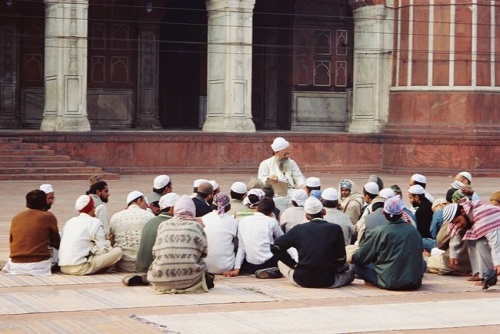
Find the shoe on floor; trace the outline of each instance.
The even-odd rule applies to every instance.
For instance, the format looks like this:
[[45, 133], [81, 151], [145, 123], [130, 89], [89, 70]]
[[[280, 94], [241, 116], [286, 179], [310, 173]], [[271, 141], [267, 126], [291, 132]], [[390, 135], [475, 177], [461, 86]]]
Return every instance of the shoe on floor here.
[[497, 273], [495, 269], [485, 269], [483, 273], [483, 290], [485, 290], [492, 286], [497, 284]]
[[273, 278], [271, 279], [277, 278], [281, 278], [282, 276], [281, 272], [280, 272], [278, 267], [270, 267], [272, 268], [267, 268], [255, 271], [255, 277], [261, 279], [266, 279]]
[[141, 274], [139, 275], [133, 275], [124, 277], [124, 279], [122, 281], [123, 284], [127, 286], [144, 286], [149, 285], [149, 282], [147, 280], [147, 275], [145, 274]]

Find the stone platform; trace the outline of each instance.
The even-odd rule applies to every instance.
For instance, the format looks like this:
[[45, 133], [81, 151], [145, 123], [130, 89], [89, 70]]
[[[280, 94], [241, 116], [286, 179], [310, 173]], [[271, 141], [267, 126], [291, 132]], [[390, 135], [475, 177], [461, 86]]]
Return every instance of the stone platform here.
[[500, 146], [496, 145], [499, 134], [493, 131], [471, 132], [444, 130], [440, 132], [411, 131], [394, 131], [389, 129], [381, 134], [358, 134], [337, 132], [323, 133], [299, 132], [294, 131], [242, 133], [210, 133], [198, 131], [106, 131], [74, 132], [48, 132], [24, 130], [17, 131], [1, 130], [0, 137], [19, 138], [22, 142], [45, 145], [59, 155], [69, 155], [72, 159], [84, 161], [91, 166], [99, 166], [106, 172], [125, 174], [154, 174], [166, 169], [171, 173], [203, 173], [208, 171], [218, 173], [254, 173], [261, 161], [272, 155], [270, 145], [275, 137], [282, 136], [291, 143], [292, 158], [298, 162], [304, 172], [317, 173], [336, 173], [340, 172], [412, 174], [419, 173], [426, 175], [447, 175], [458, 170], [466, 170], [478, 176], [500, 176]]

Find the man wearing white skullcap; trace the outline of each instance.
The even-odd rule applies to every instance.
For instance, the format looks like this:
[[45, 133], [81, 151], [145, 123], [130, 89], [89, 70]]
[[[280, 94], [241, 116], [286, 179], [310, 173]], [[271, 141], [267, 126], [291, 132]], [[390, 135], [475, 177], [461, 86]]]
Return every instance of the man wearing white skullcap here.
[[[464, 171], [456, 174], [454, 182], [451, 185], [451, 187], [456, 189], [458, 190], [471, 185], [472, 181], [472, 175], [468, 172]], [[475, 191], [472, 195], [472, 200], [480, 200], [479, 196]]]
[[372, 204], [373, 200], [377, 197], [380, 189], [379, 190], [378, 184], [372, 181], [368, 181], [363, 187], [363, 198], [365, 203], [361, 210], [361, 213], [359, 218], [362, 218], [366, 216], [372, 212]]
[[426, 266], [422, 256], [423, 243], [421, 237], [416, 229], [401, 218], [403, 213], [404, 205], [402, 199], [397, 196], [385, 200], [383, 212], [388, 224], [379, 227], [361, 244], [359, 249], [352, 257], [353, 267], [358, 277], [365, 280], [365, 282], [375, 285], [382, 289], [395, 290], [417, 290], [421, 285]]
[[243, 202], [246, 196], [247, 192], [247, 187], [245, 183], [238, 181], [239, 182], [235, 182], [231, 185], [230, 192], [230, 199], [231, 197], [230, 203], [231, 207], [228, 213], [229, 214], [233, 216], [238, 212], [247, 209], [246, 205]]
[[275, 199], [276, 204], [279, 210], [284, 211], [288, 205], [292, 194], [291, 190], [302, 188], [305, 190], [306, 181], [300, 169], [295, 161], [289, 158], [291, 152], [289, 142], [281, 137], [276, 137], [271, 146], [273, 156], [261, 162], [258, 171], [258, 178], [265, 184], [267, 183], [272, 185], [281, 182], [287, 186], [289, 190], [287, 194], [282, 193], [277, 195]]
[[19, 213], [12, 218], [10, 228], [10, 254], [6, 264], [2, 270], [2, 273], [16, 275], [33, 275], [40, 276], [51, 275], [51, 270], [52, 266], [56, 265], [58, 260], [57, 253], [60, 243], [60, 236], [57, 224], [57, 220], [53, 213], [46, 211], [46, 195], [44, 191], [37, 189], [26, 193], [26, 205], [27, 209]]
[[424, 250], [430, 252], [435, 246], [435, 240], [432, 236], [430, 229], [433, 216], [432, 204], [425, 195], [425, 191], [423, 187], [419, 185], [414, 185], [408, 188], [408, 198], [411, 205], [416, 209], [415, 213], [417, 229], [422, 237], [424, 244]]
[[158, 215], [161, 211], [158, 203], [161, 197], [173, 191], [172, 182], [168, 175], [159, 175], [154, 179], [152, 192], [146, 196], [150, 204], [150, 208], [155, 215]]
[[387, 221], [383, 213], [383, 209], [385, 201], [389, 198], [396, 196], [395, 192], [390, 188], [385, 188], [379, 191], [379, 195], [375, 197], [372, 201], [370, 205], [370, 213], [360, 218], [356, 225], [356, 230], [357, 232], [356, 239], [353, 245], [346, 246], [347, 260], [351, 261], [353, 254], [358, 250], [360, 245], [369, 237], [374, 230], [380, 226], [385, 225]]
[[[260, 197], [256, 207], [257, 211], [252, 215], [241, 218], [238, 224], [238, 248], [234, 265], [234, 269], [224, 273], [225, 276], [236, 276], [241, 273], [254, 274], [259, 278], [277, 278], [281, 276], [276, 268], [277, 262], [277, 258], [271, 253], [270, 246], [275, 238], [283, 234], [273, 213], [275, 206], [273, 199], [266, 197]], [[257, 271], [268, 268], [274, 268], [269, 275], [257, 276]], [[253, 197], [252, 191], [262, 192], [261, 196], [263, 196], [263, 191], [259, 189], [251, 189], [248, 196]]]
[[427, 182], [426, 178], [424, 175], [420, 174], [413, 174], [410, 179], [409, 183], [409, 187], [410, 187], [414, 185], [419, 185], [423, 187], [421, 188], [424, 188], [425, 197], [432, 203], [435, 199], [430, 193], [425, 190]]
[[79, 212], [79, 216], [72, 218], [66, 222], [64, 226], [59, 253], [59, 265], [62, 273], [72, 275], [87, 275], [95, 273], [99, 271], [109, 269], [120, 260], [123, 254], [121, 248], [117, 247], [111, 247], [109, 240], [106, 240], [105, 232], [102, 223], [95, 216], [95, 208], [93, 199], [88, 195], [82, 195], [76, 200], [75, 209]]
[[311, 192], [314, 190], [320, 190], [321, 188], [321, 183], [319, 178], [317, 177], [310, 177], [306, 179], [306, 187], [308, 195], [311, 195]]
[[50, 184], [42, 184], [39, 189], [46, 193], [46, 203], [47, 201], [46, 207], [46, 211], [50, 210], [55, 200], [55, 194], [53, 186]]
[[132, 191], [127, 195], [126, 202], [127, 208], [114, 214], [111, 218], [110, 223], [110, 230], [112, 245], [122, 248], [124, 256], [116, 265], [117, 271], [128, 272], [136, 272], [136, 265], [137, 253], [145, 224], [156, 215], [146, 210], [147, 206], [146, 199], [141, 191]]
[[288, 232], [295, 226], [303, 223], [307, 221], [304, 210], [304, 206], [305, 202], [308, 198], [308, 195], [306, 191], [302, 189], [296, 189], [293, 191], [291, 203], [293, 205], [289, 207], [282, 212], [279, 217], [279, 221], [281, 228], [284, 232]]
[[[339, 225], [330, 223], [323, 219], [325, 211], [321, 201], [311, 196], [304, 204], [304, 209], [309, 222], [298, 225], [290, 231], [275, 240], [271, 250], [279, 259], [278, 266], [281, 273], [290, 281], [299, 286], [310, 288], [337, 288], [351, 283], [354, 278], [354, 273], [345, 263], [345, 244], [342, 230]], [[293, 247], [298, 251], [298, 260], [291, 257], [287, 250]]]
[[338, 224], [342, 228], [344, 237], [345, 244], [346, 246], [351, 243], [351, 239], [355, 232], [354, 227], [348, 215], [339, 210], [338, 209], [338, 193], [335, 188], [327, 188], [322, 192], [320, 200], [325, 210], [324, 220], [329, 221], [327, 222]]
[[[159, 201], [160, 213], [155, 217], [149, 220], [145, 225], [142, 231], [141, 238], [137, 254], [136, 264], [137, 272], [140, 273], [146, 273], [153, 260], [152, 248], [153, 248], [156, 238], [159, 225], [163, 222], [171, 218], [172, 219], [174, 206], [177, 201], [180, 197], [175, 193], [171, 192], [162, 196]], [[133, 282], [133, 279], [123, 281], [124, 283]], [[139, 283], [146, 283], [141, 280]]]

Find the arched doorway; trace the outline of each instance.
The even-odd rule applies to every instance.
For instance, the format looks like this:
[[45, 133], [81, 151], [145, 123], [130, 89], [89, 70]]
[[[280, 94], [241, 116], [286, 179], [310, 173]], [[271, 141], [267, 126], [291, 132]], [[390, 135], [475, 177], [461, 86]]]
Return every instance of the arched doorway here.
[[166, 0], [165, 5], [165, 14], [161, 24], [160, 32], [159, 97], [159, 114], [162, 127], [166, 129], [198, 129], [203, 125], [202, 120], [206, 103], [206, 48], [207, 14], [204, 0]]

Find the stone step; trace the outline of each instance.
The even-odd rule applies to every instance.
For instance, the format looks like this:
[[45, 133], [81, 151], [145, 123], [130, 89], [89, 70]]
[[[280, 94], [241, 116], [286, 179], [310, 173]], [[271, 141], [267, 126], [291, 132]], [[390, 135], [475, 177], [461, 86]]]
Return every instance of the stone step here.
[[85, 167], [86, 163], [82, 161], [71, 160], [67, 160], [55, 161], [39, 160], [17, 161], [4, 161], [0, 162], [1, 166], [4, 168], [17, 168], [40, 167]]
[[0, 142], [0, 151], [9, 150], [37, 150], [39, 149], [39, 145], [35, 143], [28, 143], [16, 142], [10, 143]]
[[20, 138], [14, 137], [0, 137], [0, 143], [22, 143], [22, 140]]
[[[34, 174], [0, 174], [0, 181], [17, 180], [87, 180], [92, 173], [79, 173], [63, 174], [59, 173], [55, 174], [42, 174], [36, 173]], [[120, 177], [119, 174], [102, 172], [104, 173], [97, 173], [105, 180], [119, 180]]]
[[0, 149], [0, 154], [4, 156], [38, 156], [53, 155], [56, 153], [52, 150], [38, 149], [7, 149]]
[[104, 173], [100, 167], [87, 166], [79, 167], [48, 167], [44, 166], [42, 167], [31, 167], [9, 168], [0, 168], [0, 174], [62, 174], [87, 174], [87, 177], [92, 174], [97, 174]]
[[10, 156], [0, 155], [0, 165], [3, 165], [3, 162], [14, 161], [20, 161], [18, 162], [27, 161], [69, 161], [72, 159], [68, 156], [64, 155], [58, 155], [36, 156], [23, 156], [19, 155], [15, 156]]

